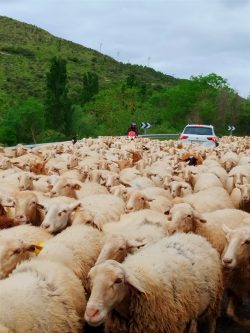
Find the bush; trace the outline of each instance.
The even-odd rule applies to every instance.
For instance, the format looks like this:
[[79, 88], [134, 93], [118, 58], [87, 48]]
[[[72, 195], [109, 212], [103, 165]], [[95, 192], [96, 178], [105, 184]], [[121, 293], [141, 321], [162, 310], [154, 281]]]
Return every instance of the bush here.
[[37, 136], [38, 143], [45, 143], [56, 142], [65, 141], [67, 139], [65, 135], [63, 133], [55, 131], [56, 130], [48, 129], [41, 133]]

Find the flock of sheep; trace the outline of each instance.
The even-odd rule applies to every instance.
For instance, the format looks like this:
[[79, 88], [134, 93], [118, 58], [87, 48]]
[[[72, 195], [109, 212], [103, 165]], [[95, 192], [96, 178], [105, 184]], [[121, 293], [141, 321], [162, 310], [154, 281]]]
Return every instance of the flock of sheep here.
[[189, 146], [177, 141], [163, 141], [138, 138], [130, 142], [127, 138], [101, 137], [97, 139], [83, 139], [75, 144], [70, 143], [46, 145], [30, 149], [20, 145], [15, 148], [0, 148], [0, 333], [73, 333], [84, 332], [84, 321], [93, 326], [105, 325], [105, 333], [198, 333], [200, 325], [206, 325], [208, 333], [215, 333], [223, 295], [228, 294], [226, 314], [243, 327], [250, 327], [250, 317], [238, 316], [238, 305], [250, 298], [250, 137], [224, 137], [216, 149], [193, 145]]

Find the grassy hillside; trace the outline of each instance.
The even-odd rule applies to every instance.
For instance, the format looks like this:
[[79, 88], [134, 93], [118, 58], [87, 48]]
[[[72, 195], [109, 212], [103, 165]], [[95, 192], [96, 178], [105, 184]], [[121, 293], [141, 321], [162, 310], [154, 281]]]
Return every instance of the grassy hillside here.
[[[152, 124], [151, 132], [176, 132], [182, 130], [187, 122], [213, 123], [220, 134], [226, 134], [228, 125], [236, 125], [237, 134], [250, 134], [250, 102], [239, 97], [227, 84], [226, 80], [214, 74], [203, 77], [198, 77], [187, 80], [176, 79], [147, 67], [138, 65], [124, 64], [98, 52], [80, 45], [54, 36], [38, 27], [0, 16], [0, 141], [4, 144], [14, 144], [18, 142], [29, 143], [36, 141], [46, 141], [64, 139], [76, 133], [80, 136], [115, 135], [125, 134], [127, 127], [131, 121], [141, 122], [146, 120]], [[67, 84], [63, 101], [59, 96], [56, 109], [49, 112], [62, 112], [61, 108], [66, 109], [66, 125], [55, 124], [49, 125], [46, 119], [48, 112], [48, 91], [47, 76], [50, 71], [54, 57], [65, 61], [66, 67]], [[98, 80], [98, 88], [88, 99], [84, 98], [86, 88], [83, 83], [86, 73], [92, 73]]]
[[131, 70], [139, 77], [141, 81], [150, 82], [155, 85], [160, 84], [167, 85], [177, 81], [172, 77], [142, 66], [134, 66], [118, 62], [111, 58], [96, 51], [75, 43], [56, 37], [41, 29], [35, 26], [17, 21], [6, 17], [0, 16], [0, 56], [1, 62], [0, 85], [0, 89], [11, 95], [21, 97], [26, 97], [35, 96], [40, 98], [44, 95], [46, 82], [45, 77], [50, 65], [50, 61], [53, 56], [60, 56], [67, 60], [67, 67], [69, 79], [70, 95], [82, 85], [82, 75], [88, 71], [93, 71], [97, 73], [100, 79], [100, 86], [104, 87], [115, 81], [124, 79]]

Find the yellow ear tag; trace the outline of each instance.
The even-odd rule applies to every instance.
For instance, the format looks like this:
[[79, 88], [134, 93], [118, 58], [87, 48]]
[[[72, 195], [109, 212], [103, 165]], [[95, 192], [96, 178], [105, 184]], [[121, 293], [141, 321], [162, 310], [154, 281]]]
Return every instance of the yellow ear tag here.
[[38, 243], [35, 247], [34, 253], [35, 251], [35, 253], [37, 257], [43, 248], [44, 246], [44, 243], [42, 242], [38, 242]]

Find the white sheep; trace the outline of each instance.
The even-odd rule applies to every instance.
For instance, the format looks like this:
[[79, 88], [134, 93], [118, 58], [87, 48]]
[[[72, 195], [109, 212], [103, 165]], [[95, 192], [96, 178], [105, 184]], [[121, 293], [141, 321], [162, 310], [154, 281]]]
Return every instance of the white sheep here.
[[60, 177], [57, 182], [53, 185], [50, 191], [51, 196], [67, 196], [72, 198], [79, 199], [83, 198], [89, 195], [100, 194], [107, 194], [108, 190], [103, 186], [97, 183], [92, 182], [82, 183], [80, 181], [69, 178], [64, 177]]
[[16, 266], [20, 262], [29, 258], [34, 255], [35, 245], [49, 239], [53, 236], [40, 228], [34, 226], [28, 225], [20, 225], [9, 229], [5, 229], [0, 231], [0, 278], [6, 277]]
[[21, 263], [9, 277], [0, 281], [0, 325], [16, 333], [43, 333], [66, 332], [77, 333], [82, 332], [83, 319], [83, 314], [86, 306], [85, 293], [80, 281], [70, 269], [60, 263], [52, 262], [37, 257], [28, 262], [28, 261]]
[[142, 209], [149, 208], [153, 210], [158, 211], [164, 213], [168, 212], [172, 205], [172, 203], [170, 199], [166, 198], [166, 196], [158, 195], [151, 196], [150, 198], [143, 194], [138, 190], [129, 190], [131, 191], [127, 191], [127, 195], [126, 196], [127, 200], [126, 207], [126, 212], [130, 212], [135, 211]]
[[39, 255], [39, 257], [52, 261], [59, 262], [71, 268], [80, 280], [85, 288], [87, 288], [87, 274], [91, 267], [94, 266], [96, 260], [104, 243], [102, 233], [95, 228], [85, 225], [75, 225], [67, 228], [53, 238], [45, 242], [44, 246]]
[[75, 219], [74, 218], [72, 224], [83, 223], [90, 223], [94, 225], [99, 229], [102, 230], [104, 224], [114, 221], [119, 221], [120, 217], [125, 211], [125, 205], [124, 201], [120, 198], [116, 196], [109, 194], [98, 194], [94, 195], [88, 196], [79, 201], [81, 205], [80, 211], [77, 212]]
[[220, 159], [220, 163], [224, 168], [228, 173], [234, 166], [236, 166], [239, 160], [239, 158], [237, 154], [231, 151], [229, 151], [224, 154], [223, 155]]
[[192, 232], [196, 234], [200, 235], [206, 238], [217, 250], [221, 255], [226, 245], [226, 238], [222, 227], [223, 223], [231, 228], [235, 228], [241, 225], [242, 221], [250, 215], [240, 210], [234, 209], [223, 209], [201, 214], [194, 209], [190, 204], [186, 203], [181, 203], [173, 206], [168, 216], [169, 220], [167, 227], [170, 234], [177, 232], [186, 232], [184, 233]]
[[249, 281], [250, 277], [250, 218], [244, 220], [248, 225], [233, 230], [225, 226], [224, 225], [224, 230], [226, 234], [227, 244], [224, 253], [222, 257], [222, 263], [224, 267], [224, 272], [225, 288], [229, 295], [229, 303], [226, 311], [228, 316], [230, 317], [241, 325], [248, 326], [250, 325], [250, 319], [239, 317], [236, 312], [237, 305], [245, 299], [249, 297], [250, 291], [250, 285]]
[[199, 174], [198, 174], [192, 177], [192, 181], [194, 185], [193, 187], [194, 191], [194, 192], [198, 192], [202, 190], [206, 189], [210, 187], [224, 187], [218, 177], [214, 174], [212, 173], [207, 172]]
[[84, 319], [91, 325], [96, 326], [104, 322], [106, 332], [118, 332], [123, 333], [128, 332], [141, 333], [145, 332], [150, 333], [160, 332], [183, 333], [189, 321], [194, 322], [202, 315], [207, 319], [210, 333], [215, 332], [216, 318], [218, 314], [222, 291], [222, 277], [220, 260], [217, 253], [203, 237], [190, 234], [177, 234], [172, 236], [165, 238], [154, 244], [144, 248], [132, 255], [128, 256], [122, 264], [109, 260], [94, 266], [89, 272], [92, 288], [91, 295], [88, 301]]
[[198, 212], [203, 213], [226, 208], [235, 208], [231, 199], [230, 198], [228, 193], [224, 188], [220, 187], [210, 187], [199, 192], [188, 195], [183, 198], [177, 198], [173, 199], [173, 203], [178, 203], [185, 202], [190, 204], [194, 206], [194, 207]]

